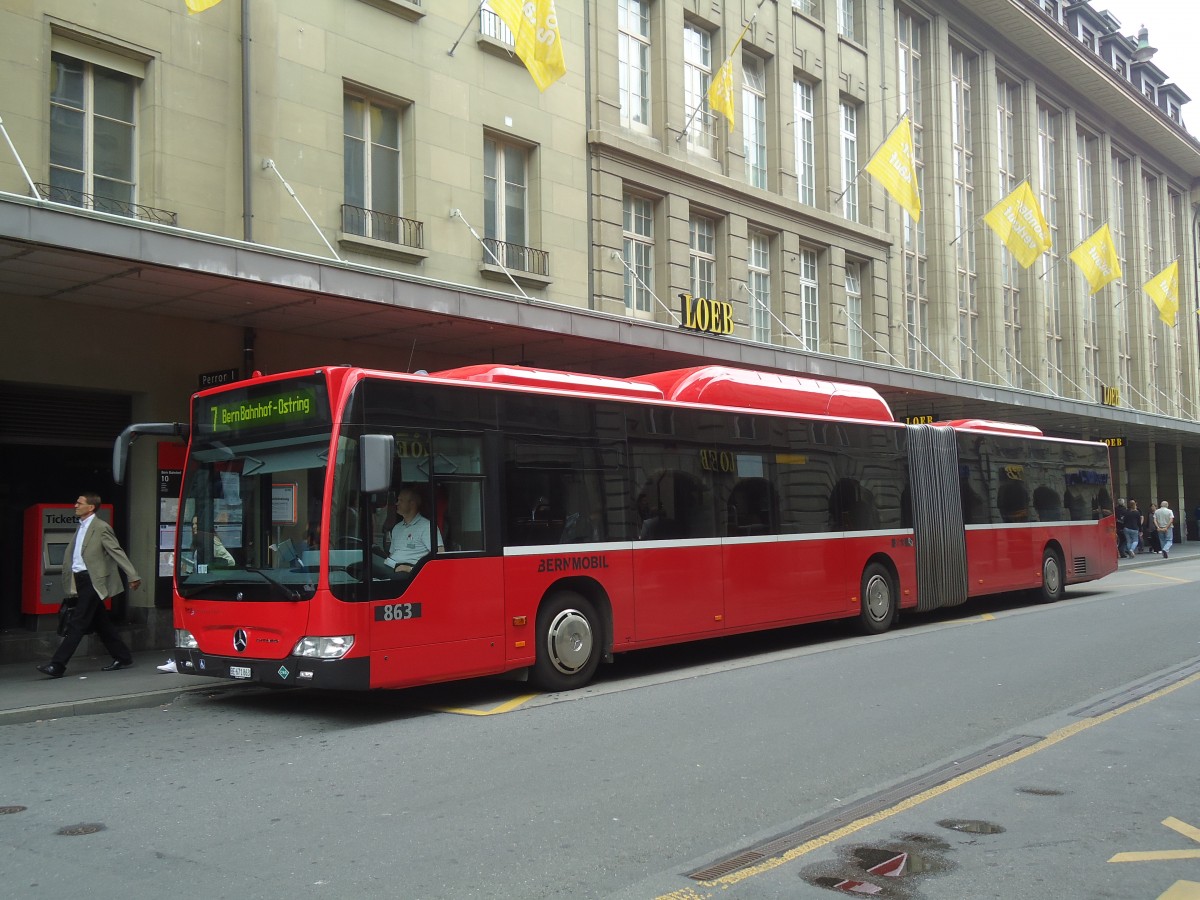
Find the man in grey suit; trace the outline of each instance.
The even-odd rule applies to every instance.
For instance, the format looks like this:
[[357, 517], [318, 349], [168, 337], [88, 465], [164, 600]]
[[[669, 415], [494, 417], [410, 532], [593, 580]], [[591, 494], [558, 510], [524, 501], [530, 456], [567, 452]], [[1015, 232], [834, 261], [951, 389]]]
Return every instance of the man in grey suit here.
[[63, 560], [62, 577], [65, 596], [77, 598], [65, 636], [50, 662], [35, 667], [38, 671], [52, 678], [62, 677], [66, 670], [66, 666], [85, 634], [94, 628], [114, 661], [102, 667], [103, 671], [113, 671], [134, 665], [131, 652], [120, 637], [108, 616], [103, 601], [122, 591], [119, 571], [125, 571], [132, 591], [140, 586], [141, 580], [134, 566], [120, 546], [111, 526], [94, 514], [102, 500], [97, 493], [84, 493], [78, 498], [75, 505], [79, 525]]

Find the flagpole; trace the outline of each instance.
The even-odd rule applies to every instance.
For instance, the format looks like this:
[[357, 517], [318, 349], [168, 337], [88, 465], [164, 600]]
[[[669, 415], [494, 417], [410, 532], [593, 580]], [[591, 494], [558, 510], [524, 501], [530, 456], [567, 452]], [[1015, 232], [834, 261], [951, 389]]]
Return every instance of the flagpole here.
[[874, 149], [868, 158], [868, 161], [858, 169], [853, 179], [848, 182], [845, 188], [833, 198], [832, 205], [836, 205], [844, 196], [852, 185], [857, 182], [880, 148], [887, 143], [908, 114], [909, 111], [907, 106], [885, 137]]
[[[974, 229], [979, 223], [985, 219], [988, 214], [988, 212], [975, 218], [971, 225], [961, 230], [947, 246], [954, 246], [963, 235], [969, 231]], [[1001, 198], [1001, 202], [1024, 184], [1030, 181], [1028, 174], [1004, 196], [1006, 198]]]
[[480, 12], [486, 0], [480, 0], [479, 4], [475, 11], [464, 27], [461, 33], [447, 52], [448, 56], [453, 57], [457, 47]]
[[[724, 68], [725, 64], [731, 62], [734, 54], [765, 3], [765, 0], [759, 0], [758, 5], [749, 20], [743, 28], [741, 33], [717, 70], [719, 72]], [[694, 119], [707, 101], [705, 96], [693, 110], [676, 139], [677, 145], [687, 133]]]

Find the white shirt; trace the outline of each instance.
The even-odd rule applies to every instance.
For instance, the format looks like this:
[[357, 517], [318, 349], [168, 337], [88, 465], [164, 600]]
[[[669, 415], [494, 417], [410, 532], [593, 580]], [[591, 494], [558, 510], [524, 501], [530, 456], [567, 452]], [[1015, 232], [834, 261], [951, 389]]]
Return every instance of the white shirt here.
[[82, 547], [88, 530], [96, 513], [92, 513], [80, 520], [77, 536], [73, 550], [72, 563], [72, 571], [77, 573], [86, 571], [86, 566], [82, 557]]
[[[391, 531], [389, 554], [384, 563], [394, 568], [399, 565], [413, 565], [431, 552], [430, 535], [431, 527], [428, 519], [419, 513], [414, 516], [411, 522], [399, 521]], [[436, 541], [439, 548], [443, 546], [443, 540], [439, 529]]]

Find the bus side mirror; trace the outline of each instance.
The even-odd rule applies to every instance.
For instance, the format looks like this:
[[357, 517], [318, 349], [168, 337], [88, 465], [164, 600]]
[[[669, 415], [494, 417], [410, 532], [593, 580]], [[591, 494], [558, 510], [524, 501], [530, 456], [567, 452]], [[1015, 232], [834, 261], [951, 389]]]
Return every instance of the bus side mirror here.
[[361, 437], [359, 446], [360, 462], [360, 492], [365, 493], [373, 493], [384, 492], [390, 489], [392, 480], [392, 463], [395, 452], [395, 436], [384, 434], [365, 434]]

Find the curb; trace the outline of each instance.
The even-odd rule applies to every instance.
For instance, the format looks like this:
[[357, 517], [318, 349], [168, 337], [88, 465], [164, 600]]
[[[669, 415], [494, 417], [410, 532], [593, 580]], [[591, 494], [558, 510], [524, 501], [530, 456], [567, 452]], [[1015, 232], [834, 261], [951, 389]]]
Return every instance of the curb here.
[[0, 710], [0, 726], [15, 724], [27, 724], [33, 722], [62, 718], [115, 712], [146, 708], [168, 704], [181, 695], [218, 686], [211, 684], [196, 684], [165, 689], [62, 702]]

